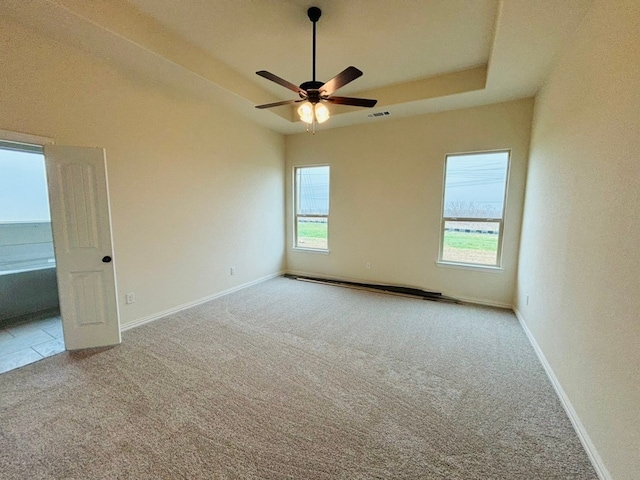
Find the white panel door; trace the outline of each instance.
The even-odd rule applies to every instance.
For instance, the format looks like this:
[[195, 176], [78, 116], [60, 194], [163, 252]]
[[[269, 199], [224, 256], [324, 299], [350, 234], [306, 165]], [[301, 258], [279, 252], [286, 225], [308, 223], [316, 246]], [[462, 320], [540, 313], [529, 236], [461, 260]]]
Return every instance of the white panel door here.
[[44, 146], [46, 162], [60, 305], [66, 349], [70, 350], [118, 344], [121, 340], [117, 302], [106, 169], [105, 149], [65, 146]]

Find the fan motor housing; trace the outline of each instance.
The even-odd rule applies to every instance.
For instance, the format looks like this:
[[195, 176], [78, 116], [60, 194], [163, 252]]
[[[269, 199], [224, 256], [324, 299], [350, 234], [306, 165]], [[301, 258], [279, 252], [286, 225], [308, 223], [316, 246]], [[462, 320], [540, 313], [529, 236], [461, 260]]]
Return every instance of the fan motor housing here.
[[300, 88], [306, 91], [311, 90], [318, 90], [323, 86], [325, 82], [315, 81], [309, 81], [302, 83], [300, 86]]
[[[314, 81], [308, 81], [301, 84], [300, 87], [301, 89], [306, 91], [308, 101], [312, 103], [318, 103], [321, 98], [319, 89], [324, 85], [324, 82]], [[305, 96], [300, 95], [302, 99]]]

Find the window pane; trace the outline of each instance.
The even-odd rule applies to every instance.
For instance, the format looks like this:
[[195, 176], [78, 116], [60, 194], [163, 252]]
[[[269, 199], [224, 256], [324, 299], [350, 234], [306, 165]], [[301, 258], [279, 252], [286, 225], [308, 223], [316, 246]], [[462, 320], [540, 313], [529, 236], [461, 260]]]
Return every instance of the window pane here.
[[296, 202], [298, 214], [304, 214], [329, 215], [329, 166], [321, 166], [319, 167], [306, 167], [296, 169], [296, 186], [297, 200]]
[[503, 214], [509, 152], [493, 152], [489, 153], [447, 156], [445, 182], [444, 217], [489, 218], [501, 219]]
[[3, 147], [4, 143], [0, 148], [0, 272], [29, 270], [55, 266], [46, 180], [44, 156], [40, 153], [20, 151]]
[[497, 262], [498, 245], [500, 222], [471, 222], [445, 221], [445, 229], [444, 233], [442, 258], [443, 260], [453, 262], [496, 266]]
[[328, 230], [328, 222], [326, 217], [306, 217], [302, 218], [298, 218], [297, 225], [297, 247], [319, 249], [328, 249], [328, 238], [327, 234]]
[[0, 147], [0, 222], [49, 222], [50, 218], [44, 159], [43, 154], [8, 150]]

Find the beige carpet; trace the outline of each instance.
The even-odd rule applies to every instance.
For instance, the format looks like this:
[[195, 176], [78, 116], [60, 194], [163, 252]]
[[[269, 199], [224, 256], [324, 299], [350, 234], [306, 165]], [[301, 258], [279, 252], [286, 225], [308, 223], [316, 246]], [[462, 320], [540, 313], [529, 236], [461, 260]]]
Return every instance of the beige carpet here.
[[543, 370], [515, 317], [509, 311], [473, 306], [444, 304], [277, 278], [125, 333], [122, 346], [74, 354], [64, 353], [0, 376], [0, 477], [6, 479], [72, 478], [147, 479], [170, 478], [261, 479], [590, 479], [597, 478]]

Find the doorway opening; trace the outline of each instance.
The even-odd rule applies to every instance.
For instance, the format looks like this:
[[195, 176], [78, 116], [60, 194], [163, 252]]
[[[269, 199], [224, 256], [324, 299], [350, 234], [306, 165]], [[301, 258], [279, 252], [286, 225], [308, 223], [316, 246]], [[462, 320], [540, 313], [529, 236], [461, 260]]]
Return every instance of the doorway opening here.
[[43, 148], [38, 145], [0, 140], [0, 374], [64, 351], [65, 347], [60, 313], [46, 171]]

